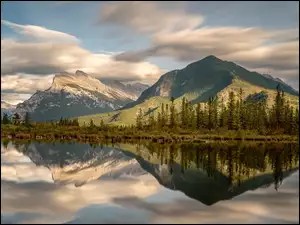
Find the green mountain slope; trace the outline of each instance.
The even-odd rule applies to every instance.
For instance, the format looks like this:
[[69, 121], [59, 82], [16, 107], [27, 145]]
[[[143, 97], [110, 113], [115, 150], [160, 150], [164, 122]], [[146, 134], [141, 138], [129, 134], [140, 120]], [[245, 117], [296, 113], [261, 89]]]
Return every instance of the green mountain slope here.
[[137, 100], [126, 105], [120, 110], [112, 112], [80, 117], [79, 124], [88, 123], [92, 118], [96, 124], [100, 124], [101, 118], [106, 123], [120, 125], [128, 125], [135, 124], [137, 113], [141, 107], [146, 121], [148, 113], [154, 111], [156, 115], [160, 110], [161, 103], [170, 104], [170, 98], [174, 97], [177, 110], [180, 110], [181, 102], [182, 98], [185, 97], [194, 104], [200, 102], [207, 102], [210, 97], [218, 96], [220, 100], [223, 99], [225, 104], [227, 103], [229, 92], [233, 91], [237, 94], [240, 88], [243, 88], [244, 94], [243, 98], [266, 98], [269, 106], [273, 105], [276, 94], [276, 89], [279, 83], [281, 89], [286, 93], [286, 99], [294, 106], [298, 106], [299, 97], [297, 91], [280, 80], [267, 75], [263, 75], [255, 72], [251, 72], [232, 62], [224, 61], [213, 56], [209, 56], [201, 60], [190, 64], [182, 70], [175, 70], [165, 74], [154, 84], [143, 92]]
[[[105, 124], [106, 123], [113, 125], [131, 125], [135, 124], [137, 115], [140, 108], [142, 109], [144, 119], [147, 120], [148, 118], [149, 112], [154, 112], [154, 115], [157, 116], [158, 112], [162, 112], [160, 107], [162, 103], [167, 104], [172, 104], [169, 97], [154, 96], [149, 98], [138, 104], [129, 108], [124, 109], [117, 111], [106, 113], [91, 115], [84, 116], [79, 118], [79, 122], [82, 126], [84, 123], [88, 124], [92, 118], [96, 125], [99, 125], [102, 118]], [[276, 91], [272, 89], [267, 89], [262, 87], [256, 86], [248, 82], [236, 78], [231, 81], [233, 82], [216, 94], [221, 100], [223, 98], [225, 105], [228, 100], [229, 92], [232, 91], [238, 94], [240, 88], [243, 88], [244, 92], [244, 99], [248, 98], [251, 95], [263, 95], [267, 98], [267, 102], [270, 108], [275, 101]], [[183, 97], [194, 103], [198, 102], [198, 94], [187, 93], [175, 99], [174, 104], [177, 111], [180, 111], [181, 103]], [[285, 98], [290, 102], [293, 107], [299, 107], [299, 100], [298, 96], [293, 95], [286, 93]]]
[[154, 96], [171, 97], [177, 98], [186, 93], [193, 93], [199, 95], [195, 102], [203, 102], [208, 101], [209, 97], [214, 96], [222, 90], [231, 84], [234, 78], [238, 78], [252, 84], [266, 89], [275, 90], [279, 83], [283, 91], [292, 95], [298, 95], [298, 92], [286, 84], [277, 79], [275, 79], [270, 76], [260, 74], [256, 72], [251, 72], [240, 66], [232, 62], [223, 61], [214, 56], [208, 56], [208, 57], [190, 64], [186, 67], [184, 69], [171, 71], [161, 76], [161, 78], [152, 86], [144, 91], [138, 99], [137, 101], [128, 104], [123, 108], [129, 108], [142, 102], [145, 100]]

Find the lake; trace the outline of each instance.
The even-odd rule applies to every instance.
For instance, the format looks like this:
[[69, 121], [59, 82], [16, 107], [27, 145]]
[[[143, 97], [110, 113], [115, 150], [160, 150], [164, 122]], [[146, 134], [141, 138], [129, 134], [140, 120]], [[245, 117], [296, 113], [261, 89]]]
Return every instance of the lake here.
[[1, 145], [1, 223], [106, 223], [299, 223], [299, 145], [290, 143], [219, 142], [205, 142], [196, 144], [166, 145], [154, 143], [104, 143], [95, 145], [75, 143], [11, 142], [2, 140]]

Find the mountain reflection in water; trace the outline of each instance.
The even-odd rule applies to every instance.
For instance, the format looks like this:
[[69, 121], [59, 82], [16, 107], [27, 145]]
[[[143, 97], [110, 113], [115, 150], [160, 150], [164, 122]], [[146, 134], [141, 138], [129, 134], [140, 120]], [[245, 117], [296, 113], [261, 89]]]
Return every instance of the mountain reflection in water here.
[[95, 145], [72, 143], [56, 143], [20, 142], [10, 143], [2, 140], [1, 149], [1, 219], [2, 223], [110, 223], [221, 223], [299, 223], [299, 181], [298, 177], [299, 157], [299, 145], [288, 143], [274, 143], [226, 142], [175, 145], [165, 145], [152, 143], [140, 144], [103, 144]]

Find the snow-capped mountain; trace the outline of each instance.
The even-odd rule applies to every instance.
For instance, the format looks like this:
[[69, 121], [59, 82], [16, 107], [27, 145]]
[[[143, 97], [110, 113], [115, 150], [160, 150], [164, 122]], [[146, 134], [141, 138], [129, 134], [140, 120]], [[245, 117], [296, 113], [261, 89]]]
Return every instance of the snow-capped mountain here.
[[16, 109], [22, 116], [27, 112], [31, 113], [32, 118], [36, 121], [57, 120], [63, 117], [65, 118], [112, 111], [120, 108], [126, 104], [135, 100], [138, 98], [137, 93], [127, 91], [119, 87], [107, 85], [95, 78], [81, 71], [77, 71], [74, 75], [66, 72], [55, 75], [51, 87], [44, 91], [38, 91], [29, 99], [17, 105]]
[[16, 106], [6, 102], [2, 100], [1, 101], [1, 118], [4, 114], [5, 113], [9, 115], [9, 116], [13, 114], [16, 107]]
[[150, 86], [145, 84], [139, 83], [125, 84], [119, 81], [115, 80], [101, 80], [101, 82], [115, 89], [121, 90], [125, 92], [130, 94], [135, 101], [140, 95], [143, 91], [150, 87]]

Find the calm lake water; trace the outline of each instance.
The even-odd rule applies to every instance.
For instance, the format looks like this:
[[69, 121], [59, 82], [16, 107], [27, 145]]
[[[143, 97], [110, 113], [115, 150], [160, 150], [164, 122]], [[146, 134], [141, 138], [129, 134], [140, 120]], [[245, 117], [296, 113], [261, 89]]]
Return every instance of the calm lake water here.
[[1, 223], [299, 223], [299, 144], [287, 144], [219, 142], [196, 144], [175, 145], [147, 144], [103, 144], [95, 145], [72, 143], [44, 143], [30, 142], [16, 143], [1, 141]]

